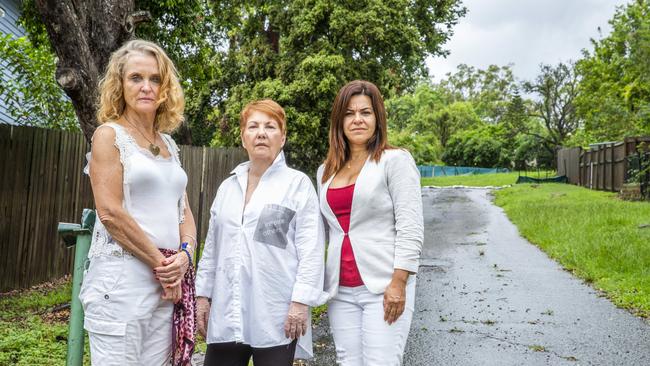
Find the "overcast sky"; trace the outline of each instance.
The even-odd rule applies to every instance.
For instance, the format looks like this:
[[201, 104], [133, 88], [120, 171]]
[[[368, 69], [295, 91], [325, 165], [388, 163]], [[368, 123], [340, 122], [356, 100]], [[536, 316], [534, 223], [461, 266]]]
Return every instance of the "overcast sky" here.
[[603, 36], [609, 34], [611, 28], [608, 23], [618, 6], [630, 2], [625, 0], [462, 0], [469, 11], [455, 28], [453, 37], [444, 47], [452, 52], [447, 58], [430, 58], [427, 62], [431, 74], [437, 81], [447, 73], [455, 71], [457, 65], [463, 63], [482, 69], [491, 64], [504, 65], [512, 63], [515, 76], [519, 79], [531, 80], [536, 76], [540, 63], [554, 64], [560, 61], [575, 60], [579, 58], [583, 48], [592, 49], [589, 38], [600, 38], [597, 28], [601, 27]]

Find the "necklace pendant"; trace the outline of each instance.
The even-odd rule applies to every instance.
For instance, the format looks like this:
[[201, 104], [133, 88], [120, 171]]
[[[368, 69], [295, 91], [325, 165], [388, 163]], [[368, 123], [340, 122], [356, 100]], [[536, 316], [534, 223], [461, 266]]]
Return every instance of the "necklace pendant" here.
[[151, 142], [149, 146], [149, 150], [154, 156], [158, 156], [160, 152], [160, 147], [152, 143]]

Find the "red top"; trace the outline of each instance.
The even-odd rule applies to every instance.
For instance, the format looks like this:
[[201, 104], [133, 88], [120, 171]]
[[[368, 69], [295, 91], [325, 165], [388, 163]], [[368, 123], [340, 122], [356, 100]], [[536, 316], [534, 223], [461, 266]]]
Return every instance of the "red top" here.
[[354, 287], [363, 285], [362, 279], [357, 267], [352, 247], [348, 234], [350, 222], [350, 217], [352, 201], [354, 190], [354, 184], [345, 187], [335, 188], [329, 188], [327, 192], [327, 201], [333, 212], [336, 216], [341, 227], [345, 233], [341, 251], [340, 274], [339, 285], [349, 287]]

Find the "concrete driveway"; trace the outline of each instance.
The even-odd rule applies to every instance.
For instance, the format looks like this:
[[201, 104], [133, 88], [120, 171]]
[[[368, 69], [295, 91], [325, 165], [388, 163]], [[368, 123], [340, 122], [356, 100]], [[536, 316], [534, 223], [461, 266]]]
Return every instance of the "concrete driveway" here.
[[[595, 290], [563, 269], [536, 247], [520, 237], [515, 226], [509, 221], [501, 209], [492, 204], [490, 190], [484, 189], [423, 188], [425, 227], [425, 240], [418, 278], [415, 315], [405, 353], [404, 365], [635, 365], [650, 365], [650, 325], [645, 321], [617, 308]], [[315, 330], [315, 358], [309, 365], [334, 365], [334, 351], [326, 317]]]

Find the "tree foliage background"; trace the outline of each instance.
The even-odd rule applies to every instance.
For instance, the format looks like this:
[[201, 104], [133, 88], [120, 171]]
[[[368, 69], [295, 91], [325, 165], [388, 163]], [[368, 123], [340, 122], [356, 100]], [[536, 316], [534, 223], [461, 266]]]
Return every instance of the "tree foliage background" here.
[[[427, 76], [425, 57], [445, 55], [444, 44], [452, 34], [453, 27], [466, 12], [459, 0], [385, 0], [343, 1], [317, 0], [269, 1], [195, 1], [187, 0], [149, 1], [137, 0], [135, 10], [149, 10], [154, 21], [137, 28], [135, 35], [161, 44], [176, 63], [182, 78], [187, 100], [187, 125], [177, 133], [177, 139], [184, 143], [230, 146], [239, 144], [238, 117], [243, 106], [253, 99], [271, 98], [279, 102], [288, 112], [288, 143], [285, 150], [292, 165], [305, 170], [314, 170], [326, 152], [329, 109], [338, 89], [349, 80], [366, 79], [377, 84], [387, 98], [414, 88], [417, 81]], [[33, 10], [34, 2], [26, 1], [24, 15], [29, 29], [36, 33], [43, 30], [39, 18]]]
[[459, 65], [455, 73], [448, 74], [438, 83], [424, 82], [412, 93], [403, 94], [388, 101], [393, 141], [409, 145], [420, 163], [442, 162], [448, 164], [491, 167], [495, 166], [521, 168], [532, 165], [553, 168], [557, 150], [562, 147], [581, 146], [586, 148], [590, 144], [608, 141], [621, 141], [624, 137], [650, 134], [650, 2], [646, 0], [635, 0], [617, 8], [610, 21], [612, 28], [611, 33], [592, 40], [593, 50], [583, 50], [582, 58], [553, 65], [540, 65], [538, 75], [532, 80], [518, 80], [513, 76], [509, 66], [491, 66], [481, 71], [466, 65]]
[[650, 134], [650, 2], [646, 0], [634, 0], [627, 5], [619, 7], [610, 21], [612, 29], [610, 34], [592, 41], [594, 51], [583, 51], [583, 58], [577, 61], [577, 72], [581, 78], [576, 103], [577, 114], [585, 121], [577, 143], [619, 140], [627, 136]]
[[408, 147], [419, 164], [442, 164], [477, 167], [501, 167], [522, 169], [529, 165], [551, 167], [553, 158], [553, 149], [540, 148], [550, 134], [534, 114], [536, 103], [531, 99], [522, 97], [520, 91], [524, 86], [512, 74], [511, 66], [490, 66], [484, 70], [460, 64], [455, 73], [449, 74], [437, 83], [426, 82], [419, 85], [414, 92], [390, 99], [387, 104], [389, 115], [390, 141], [396, 145]]
[[[189, 145], [239, 146], [238, 117], [243, 105], [256, 98], [273, 98], [287, 109], [289, 142], [285, 148], [291, 165], [312, 172], [326, 152], [330, 107], [338, 89], [349, 80], [364, 79], [375, 82], [385, 96], [389, 117], [389, 142], [410, 149], [418, 163], [520, 168], [531, 166], [553, 167], [556, 150], [564, 146], [586, 146], [594, 142], [619, 140], [627, 136], [650, 134], [650, 0], [636, 0], [617, 8], [610, 21], [612, 32], [592, 40], [593, 50], [583, 50], [582, 59], [540, 66], [538, 76], [530, 80], [519, 80], [512, 74], [512, 65], [492, 65], [483, 70], [464, 64], [437, 82], [429, 78], [425, 64], [426, 57], [447, 55], [444, 45], [466, 11], [460, 0], [374, 0], [352, 1], [309, 0], [276, 1], [111, 0], [115, 2], [132, 1], [134, 10], [149, 10], [153, 21], [139, 25], [135, 35], [161, 44], [177, 64], [187, 98], [186, 123], [175, 135], [178, 141]], [[0, 40], [0, 54], [21, 75], [17, 84], [0, 86], [5, 98], [27, 102], [14, 111], [21, 123], [75, 129], [71, 106], [57, 87], [52, 76], [55, 60], [43, 25], [32, 0], [23, 1], [23, 22], [30, 39], [17, 40], [6, 37]]]
[[[0, 78], [0, 96], [3, 100], [8, 112], [18, 124], [25, 125], [70, 130], [78, 130], [78, 124], [71, 104], [54, 79], [55, 69], [55, 58], [44, 40], [33, 42], [24, 37], [16, 38], [3, 33], [0, 37], [0, 59], [5, 60], [9, 73], [15, 77], [5, 81]], [[39, 37], [43, 37], [42, 33]]]

